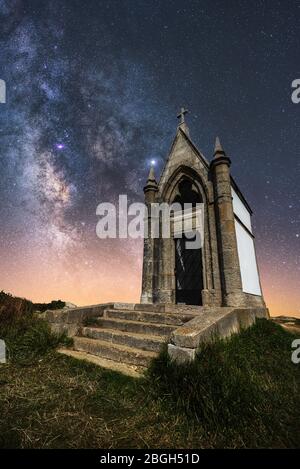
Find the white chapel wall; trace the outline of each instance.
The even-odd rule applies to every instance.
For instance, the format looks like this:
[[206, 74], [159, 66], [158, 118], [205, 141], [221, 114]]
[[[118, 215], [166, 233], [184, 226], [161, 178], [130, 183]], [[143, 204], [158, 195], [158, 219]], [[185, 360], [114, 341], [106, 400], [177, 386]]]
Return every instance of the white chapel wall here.
[[[251, 235], [252, 231], [251, 222], [251, 216], [244, 204], [232, 187], [233, 205], [234, 214], [241, 220], [242, 224], [235, 218], [235, 228], [236, 232], [238, 253], [241, 273], [242, 281], [242, 287], [244, 292], [261, 296], [261, 290], [260, 285], [253, 238]], [[250, 234], [247, 230], [250, 230]]]
[[252, 232], [251, 221], [251, 216], [248, 210], [238, 195], [232, 187], [231, 189], [233, 200], [233, 208], [235, 215], [237, 215], [242, 222], [248, 229], [251, 233]]

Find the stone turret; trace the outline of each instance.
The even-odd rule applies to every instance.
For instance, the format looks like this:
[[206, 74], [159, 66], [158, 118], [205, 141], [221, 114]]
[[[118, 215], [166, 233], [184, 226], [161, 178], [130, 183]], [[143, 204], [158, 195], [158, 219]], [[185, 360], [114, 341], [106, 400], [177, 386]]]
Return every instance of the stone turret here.
[[155, 178], [154, 167], [155, 166], [151, 165], [147, 181], [145, 186], [143, 190], [144, 190], [145, 200], [146, 204], [155, 202], [156, 194], [158, 190], [158, 186]]
[[219, 249], [219, 259], [221, 270], [221, 278], [223, 294], [223, 302], [225, 306], [235, 306], [243, 304], [243, 298], [242, 283], [239, 262], [235, 226], [235, 222], [232, 199], [231, 182], [230, 169], [231, 161], [223, 149], [218, 136], [215, 143], [214, 157], [210, 165], [213, 178], [215, 205], [217, 224], [217, 230]]
[[158, 186], [155, 178], [154, 167], [155, 166], [151, 165], [147, 181], [144, 190], [145, 203], [148, 211], [145, 216], [144, 221], [148, 236], [144, 236], [144, 251], [143, 258], [144, 256], [142, 279], [142, 286], [141, 303], [153, 303], [153, 297], [155, 273], [155, 262], [154, 257], [155, 239], [151, 237], [151, 225], [154, 221], [151, 217], [151, 204], [155, 203], [158, 190]]

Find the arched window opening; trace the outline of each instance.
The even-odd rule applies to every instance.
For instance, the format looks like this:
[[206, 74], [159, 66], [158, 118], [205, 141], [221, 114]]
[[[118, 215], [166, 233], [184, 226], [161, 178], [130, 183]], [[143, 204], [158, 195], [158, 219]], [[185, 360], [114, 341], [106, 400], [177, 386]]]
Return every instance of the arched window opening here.
[[193, 183], [190, 179], [186, 178], [179, 182], [178, 187], [177, 193], [173, 201], [173, 203], [178, 203], [183, 208], [184, 208], [184, 204], [191, 204], [193, 208], [194, 207], [195, 207], [197, 203], [202, 203], [203, 201], [202, 197], [196, 189], [194, 188]]

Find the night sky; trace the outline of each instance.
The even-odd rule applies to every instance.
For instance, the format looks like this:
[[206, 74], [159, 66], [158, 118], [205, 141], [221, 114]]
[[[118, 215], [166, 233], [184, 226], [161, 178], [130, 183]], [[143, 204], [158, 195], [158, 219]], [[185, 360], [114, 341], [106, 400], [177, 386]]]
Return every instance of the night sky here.
[[143, 188], [151, 160], [155, 158], [157, 175], [161, 170], [176, 131], [178, 110], [183, 105], [190, 110], [187, 119], [192, 139], [208, 160], [212, 158], [214, 141], [217, 134], [232, 161], [232, 174], [252, 208], [258, 260], [266, 302], [272, 313], [300, 315], [300, 268], [299, 257], [300, 227], [299, 212], [300, 106], [291, 102], [291, 82], [300, 76], [300, 1], [241, 1], [67, 0], [0, 0], [0, 77], [7, 83], [7, 104], [0, 104], [0, 289], [37, 301], [48, 301], [59, 298], [80, 305], [116, 300], [139, 301], [141, 278], [142, 240], [99, 240], [96, 235], [96, 206], [103, 201], [116, 202], [119, 194], [127, 194], [131, 201], [142, 201]]

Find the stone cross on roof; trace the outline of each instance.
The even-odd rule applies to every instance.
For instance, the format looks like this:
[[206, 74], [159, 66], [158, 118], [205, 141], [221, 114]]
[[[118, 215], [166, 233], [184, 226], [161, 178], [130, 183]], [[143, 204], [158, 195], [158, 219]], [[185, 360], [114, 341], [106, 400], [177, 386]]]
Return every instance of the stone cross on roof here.
[[187, 110], [182, 107], [180, 112], [177, 116], [178, 119], [180, 119], [180, 124], [186, 123], [185, 122], [185, 114], [189, 113], [188, 112], [188, 110]]

